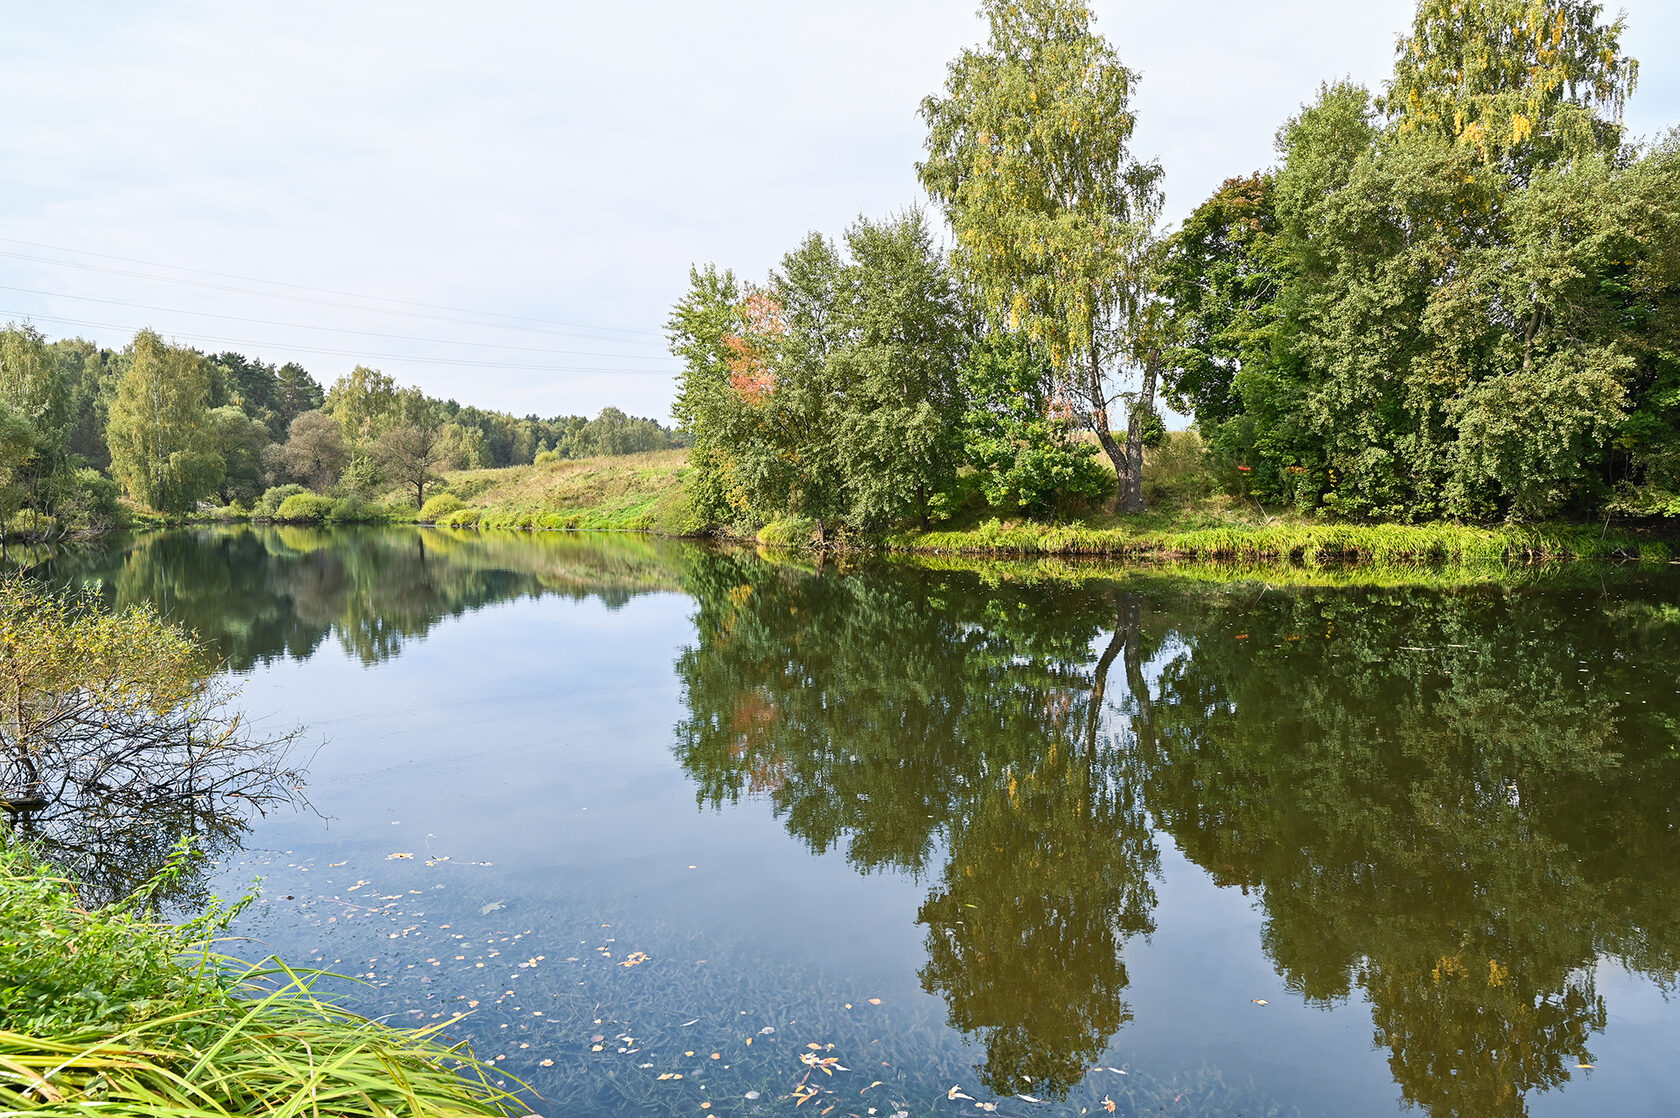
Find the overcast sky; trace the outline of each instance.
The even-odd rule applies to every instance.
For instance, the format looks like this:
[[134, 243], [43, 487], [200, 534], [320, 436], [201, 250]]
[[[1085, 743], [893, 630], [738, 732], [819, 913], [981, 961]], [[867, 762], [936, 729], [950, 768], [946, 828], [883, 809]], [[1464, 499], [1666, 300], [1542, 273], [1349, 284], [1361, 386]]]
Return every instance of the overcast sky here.
[[[757, 279], [809, 229], [837, 233], [860, 213], [876, 216], [923, 201], [912, 167], [921, 152], [920, 98], [940, 87], [948, 59], [983, 36], [974, 0], [849, 0], [845, 2], [391, 3], [297, 0], [281, 5], [6, 0], [0, 52], [0, 320], [29, 318], [51, 337], [79, 335], [119, 348], [143, 325], [198, 348], [303, 363], [326, 385], [360, 362], [440, 396], [523, 414], [593, 413], [606, 404], [665, 419], [674, 371], [660, 332], [668, 307], [685, 289], [689, 264], [711, 260]], [[1226, 178], [1270, 164], [1274, 131], [1324, 80], [1344, 76], [1378, 87], [1413, 8], [1411, 0], [1095, 1], [1100, 29], [1142, 78], [1135, 150], [1165, 164], [1168, 219], [1178, 219]], [[1680, 123], [1680, 82], [1669, 62], [1680, 39], [1680, 2], [1629, 0], [1626, 47], [1644, 66], [1627, 118], [1634, 134], [1653, 135]]]

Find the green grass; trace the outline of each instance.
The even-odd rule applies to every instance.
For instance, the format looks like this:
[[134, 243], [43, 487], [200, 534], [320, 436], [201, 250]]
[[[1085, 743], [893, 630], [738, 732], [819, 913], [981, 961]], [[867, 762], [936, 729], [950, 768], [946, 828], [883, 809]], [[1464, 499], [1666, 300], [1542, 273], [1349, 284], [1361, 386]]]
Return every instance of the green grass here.
[[1179, 561], [1277, 562], [1313, 565], [1353, 562], [1395, 565], [1437, 564], [1497, 566], [1519, 561], [1628, 558], [1667, 561], [1670, 552], [1664, 545], [1623, 532], [1565, 525], [1479, 527], [1450, 523], [1416, 525], [1319, 523], [1298, 521], [1256, 524], [1235, 523], [1175, 527], [1158, 517], [1140, 518], [1136, 525], [1050, 524], [1028, 521], [1008, 523], [993, 519], [967, 529], [900, 533], [887, 537], [887, 546], [895, 550], [973, 555], [1079, 555]]
[[557, 461], [493, 470], [459, 471], [445, 475], [449, 491], [479, 512], [478, 526], [484, 528], [626, 530], [659, 532], [670, 535], [694, 534], [702, 526], [685, 522], [687, 502], [681, 479], [687, 451], [675, 450], [640, 454]]
[[[500, 1115], [528, 1111], [461, 1047], [447, 1044], [439, 1033], [454, 1021], [421, 1030], [401, 1030], [361, 1018], [318, 997], [312, 989], [317, 973], [296, 971], [275, 959], [253, 966], [211, 953], [206, 945], [236, 912], [215, 907], [184, 925], [165, 924], [149, 914], [148, 901], [158, 882], [118, 905], [90, 910], [76, 904], [73, 884], [54, 876], [25, 851], [0, 838], [0, 1112], [196, 1118], [262, 1114], [378, 1118], [402, 1115]], [[179, 849], [164, 874], [178, 873], [187, 852]]]

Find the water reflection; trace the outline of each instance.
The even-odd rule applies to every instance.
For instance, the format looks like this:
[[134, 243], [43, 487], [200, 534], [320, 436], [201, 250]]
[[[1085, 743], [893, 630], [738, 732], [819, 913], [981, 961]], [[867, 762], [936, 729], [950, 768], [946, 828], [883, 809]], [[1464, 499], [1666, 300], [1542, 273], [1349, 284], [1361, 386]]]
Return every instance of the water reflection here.
[[75, 583], [101, 582], [111, 605], [151, 602], [173, 620], [198, 633], [237, 672], [280, 658], [306, 660], [332, 635], [346, 653], [368, 666], [396, 656], [405, 641], [423, 637], [440, 622], [497, 602], [549, 594], [598, 598], [614, 609], [640, 593], [676, 590], [672, 547], [651, 540], [552, 534], [540, 536], [434, 530], [327, 530], [293, 527], [237, 527], [156, 533], [123, 543], [68, 551], [33, 568], [39, 577]]
[[[696, 562], [686, 584], [699, 601], [698, 642], [677, 664], [690, 716], [677, 730], [677, 757], [698, 783], [701, 800], [720, 805], [749, 792], [767, 797], [792, 832], [821, 852], [841, 842], [859, 869], [899, 868], [936, 879], [918, 916], [927, 929], [923, 986], [947, 998], [952, 1026], [982, 1035], [987, 1050], [984, 1079], [996, 1092], [1061, 1091], [1078, 1082], [1129, 1016], [1122, 945], [1127, 936], [1151, 931], [1158, 855], [1141, 801], [1136, 742], [1104, 724], [1104, 699], [1117, 658], [1134, 667], [1148, 655], [1136, 595], [1063, 597], [1039, 603], [975, 597], [936, 577], [888, 579], [807, 577], [754, 560], [715, 555]], [[1100, 636], [1107, 645], [1094, 662], [1086, 648]]]
[[[205, 636], [235, 668], [312, 655], [332, 639], [358, 663], [380, 664], [448, 619], [508, 599], [557, 594], [621, 605], [639, 593], [681, 590], [694, 599], [694, 634], [675, 665], [684, 708], [672, 748], [704, 809], [769, 810], [811, 850], [840, 852], [861, 872], [912, 875], [921, 885], [919, 982], [943, 1001], [949, 1025], [980, 1042], [982, 1081], [998, 1094], [1061, 1095], [1148, 1025], [1129, 971], [1164, 908], [1163, 851], [1176, 849], [1217, 883], [1252, 895], [1265, 919], [1259, 948], [1304, 1003], [1364, 1006], [1401, 1098], [1438, 1116], [1513, 1116], [1590, 1065], [1612, 1009], [1597, 978], [1607, 960], [1670, 988], [1680, 967], [1680, 724], [1680, 582], [1653, 574], [1582, 586], [1288, 589], [1129, 577], [1046, 584], [1011, 582], [1003, 568], [812, 570], [760, 557], [624, 537], [244, 529], [164, 534], [54, 562], [44, 572], [57, 580], [99, 579], [115, 604], [149, 600]], [[90, 863], [150, 865], [185, 821], [162, 815], [124, 852], [89, 851]], [[464, 666], [463, 688], [486, 686]]]
[[695, 564], [686, 584], [699, 601], [696, 644], [677, 663], [690, 715], [677, 729], [677, 754], [708, 804], [761, 795], [794, 833], [819, 852], [840, 845], [859, 869], [899, 868], [927, 876], [925, 987], [946, 998], [951, 1024], [984, 1039], [986, 1083], [996, 1092], [1060, 1092], [1079, 1080], [1127, 1020], [1125, 939], [1153, 929], [1158, 829], [1219, 882], [1256, 893], [1267, 917], [1263, 947], [1293, 989], [1321, 1004], [1363, 993], [1403, 1098], [1438, 1115], [1521, 1115], [1529, 1094], [1560, 1085], [1593, 1059], [1588, 1041], [1607, 1024], [1593, 970], [1606, 957], [1670, 985], [1680, 940], [1680, 838], [1669, 820], [1680, 789], [1675, 694], [1680, 611], [1663, 599], [1674, 583], [1626, 584], [1613, 605], [1586, 591], [1264, 590], [1139, 583], [1032, 591], [958, 574], [844, 578], [804, 575], [759, 560], [714, 556]]

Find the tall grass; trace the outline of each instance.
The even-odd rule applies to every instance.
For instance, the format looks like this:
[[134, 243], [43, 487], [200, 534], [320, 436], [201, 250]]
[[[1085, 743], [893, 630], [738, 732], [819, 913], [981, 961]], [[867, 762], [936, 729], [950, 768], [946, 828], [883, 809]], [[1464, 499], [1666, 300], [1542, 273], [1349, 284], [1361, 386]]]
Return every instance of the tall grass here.
[[[162, 1118], [215, 1118], [250, 1115], [374, 1118], [429, 1115], [501, 1115], [526, 1112], [526, 1107], [462, 1046], [445, 1043], [440, 1032], [454, 1020], [418, 1030], [397, 1029], [350, 1013], [319, 998], [311, 988], [319, 973], [294, 970], [275, 959], [251, 966], [208, 951], [201, 936], [227, 924], [236, 910], [214, 908], [182, 926], [166, 924], [151, 914], [148, 903], [155, 883], [120, 904], [89, 910], [76, 905], [71, 883], [55, 877], [17, 846], [0, 844], [0, 1114], [92, 1114]], [[165, 874], [178, 870], [185, 853], [180, 851]]]

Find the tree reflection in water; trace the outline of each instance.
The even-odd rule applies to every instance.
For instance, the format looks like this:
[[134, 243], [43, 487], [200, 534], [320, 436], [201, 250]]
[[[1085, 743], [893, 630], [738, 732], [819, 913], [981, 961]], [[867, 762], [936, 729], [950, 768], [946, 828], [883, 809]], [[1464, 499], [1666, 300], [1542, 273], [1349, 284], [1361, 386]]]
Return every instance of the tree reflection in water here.
[[705, 805], [759, 795], [815, 851], [841, 847], [859, 869], [894, 868], [929, 877], [923, 986], [946, 999], [952, 1025], [983, 1039], [986, 1083], [997, 1092], [1059, 1093], [1080, 1080], [1129, 1018], [1124, 941], [1152, 930], [1161, 833], [1221, 883], [1256, 893], [1265, 913], [1264, 947], [1289, 985], [1312, 1003], [1364, 995], [1403, 1097], [1437, 1115], [1522, 1115], [1528, 1094], [1566, 1082], [1607, 1020], [1592, 968], [1604, 956], [1672, 984], [1680, 934], [1680, 836], [1667, 823], [1680, 786], [1674, 684], [1680, 628], [1671, 582], [1627, 581], [1615, 605], [1574, 589], [1283, 590], [1202, 587], [1152, 580], [1032, 589], [958, 573], [812, 574], [750, 558], [713, 555], [690, 566], [684, 585], [698, 598], [697, 640], [677, 662], [688, 711], [675, 746]]

